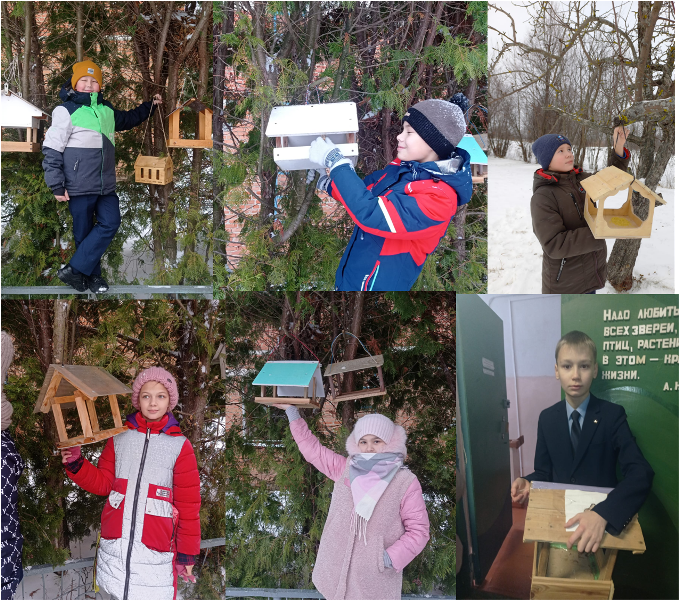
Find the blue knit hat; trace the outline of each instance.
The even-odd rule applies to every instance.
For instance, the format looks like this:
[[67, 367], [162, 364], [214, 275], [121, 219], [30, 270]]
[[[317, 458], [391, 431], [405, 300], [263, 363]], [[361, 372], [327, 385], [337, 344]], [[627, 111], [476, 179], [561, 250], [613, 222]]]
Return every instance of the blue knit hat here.
[[572, 145], [568, 139], [564, 136], [559, 134], [546, 134], [537, 139], [532, 145], [532, 151], [542, 168], [547, 170], [556, 151], [562, 144], [567, 143], [572, 147]]

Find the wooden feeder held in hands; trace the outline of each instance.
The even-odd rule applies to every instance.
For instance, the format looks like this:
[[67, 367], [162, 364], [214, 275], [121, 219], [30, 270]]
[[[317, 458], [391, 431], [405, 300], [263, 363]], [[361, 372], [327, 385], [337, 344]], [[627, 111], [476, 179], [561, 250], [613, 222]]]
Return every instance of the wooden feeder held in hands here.
[[271, 112], [266, 131], [266, 136], [276, 138], [276, 146], [274, 150], [274, 161], [283, 170], [297, 170], [320, 169], [319, 165], [309, 160], [309, 147], [318, 136], [322, 136], [336, 144], [344, 156], [356, 164], [358, 157], [358, 145], [355, 140], [358, 129], [358, 122], [356, 104], [351, 101], [325, 104], [313, 104], [275, 107]]
[[166, 185], [172, 182], [173, 178], [173, 162], [169, 156], [158, 158], [150, 156], [141, 156], [140, 154], [135, 163], [135, 182], [157, 185]]
[[[123, 425], [117, 401], [117, 394], [129, 394], [133, 391], [102, 368], [89, 366], [52, 364], [49, 368], [34, 410], [34, 414], [39, 412], [48, 413], [51, 409], [54, 415], [59, 439], [58, 449], [94, 443], [122, 433], [128, 429]], [[94, 401], [101, 396], [107, 396], [112, 414], [115, 428], [106, 430], [100, 430]], [[63, 417], [62, 411], [71, 408], [77, 409], [83, 433], [82, 436], [69, 439]]]
[[[609, 166], [595, 174], [581, 181], [581, 185], [586, 190], [585, 207], [585, 219], [596, 239], [637, 239], [650, 237], [656, 199], [660, 204], [666, 204], [662, 197], [634, 178], [634, 176], [613, 166]], [[632, 205], [632, 195], [635, 190], [649, 200], [649, 208], [648, 217], [643, 221], [634, 213]], [[604, 199], [626, 189], [630, 189], [624, 206], [616, 209], [604, 209]]]
[[[386, 389], [384, 382], [382, 368], [384, 362], [383, 355], [376, 355], [363, 358], [342, 362], [334, 363], [328, 366], [324, 374], [324, 376], [329, 378], [331, 396], [333, 401], [353, 400], [367, 397], [385, 395]], [[380, 384], [380, 388], [365, 389], [341, 394], [339, 383], [335, 387], [334, 376], [345, 373], [364, 370], [371, 368], [376, 368]]]
[[[168, 129], [168, 147], [196, 148], [213, 148], [212, 135], [212, 118], [213, 112], [194, 97], [177, 108], [168, 115], [169, 122]], [[198, 113], [199, 125], [198, 135], [196, 139], [185, 139], [181, 137], [180, 128], [180, 115], [183, 108], [187, 107]]]
[[[261, 386], [261, 396], [255, 398], [255, 402], [262, 404], [291, 404], [303, 408], [319, 408], [318, 398], [324, 397], [324, 391], [319, 362], [315, 361], [268, 361], [252, 383]], [[273, 387], [273, 397], [267, 397], [265, 393], [266, 387]]]
[[38, 152], [42, 149], [38, 140], [38, 134], [41, 120], [47, 119], [49, 115], [6, 88], [0, 94], [0, 125], [3, 130], [7, 128], [14, 129], [26, 129], [26, 142], [8, 141], [1, 141], [0, 150], [4, 152], [12, 151], [17, 152]]

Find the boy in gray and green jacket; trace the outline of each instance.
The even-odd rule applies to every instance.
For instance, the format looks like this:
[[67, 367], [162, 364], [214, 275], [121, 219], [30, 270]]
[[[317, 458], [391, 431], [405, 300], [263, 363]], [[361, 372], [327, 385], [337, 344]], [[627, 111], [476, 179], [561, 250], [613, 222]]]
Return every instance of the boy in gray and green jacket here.
[[[162, 102], [160, 95], [130, 111], [117, 111], [109, 102], [104, 100], [101, 92], [102, 76], [101, 69], [90, 60], [74, 64], [72, 78], [63, 85], [59, 95], [64, 102], [53, 110], [51, 127], [47, 130], [43, 145], [45, 181], [58, 201], [68, 201], [73, 221], [73, 229], [76, 251], [68, 264], [58, 271], [58, 277], [65, 283], [82, 292], [88, 289], [95, 293], [105, 293], [109, 286], [101, 276], [101, 259], [120, 226], [119, 200], [115, 192], [115, 131], [128, 130], [139, 125], [151, 116], [155, 105]], [[92, 223], [96, 215], [97, 224]]]

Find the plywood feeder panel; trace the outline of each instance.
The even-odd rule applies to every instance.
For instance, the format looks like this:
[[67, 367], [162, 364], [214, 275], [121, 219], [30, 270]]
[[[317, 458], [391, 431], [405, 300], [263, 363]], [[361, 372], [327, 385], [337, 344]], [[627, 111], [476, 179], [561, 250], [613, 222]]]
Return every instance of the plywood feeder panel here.
[[[128, 430], [123, 426], [116, 395], [132, 393], [131, 389], [102, 368], [77, 365], [59, 365], [53, 364], [49, 367], [33, 413], [53, 411], [59, 440], [57, 445], [59, 449], [98, 442]], [[102, 396], [107, 397], [115, 427], [107, 430], [100, 430], [96, 409], [96, 399]], [[63, 409], [76, 408], [84, 435], [69, 439], [63, 416]]]
[[[196, 148], [213, 148], [212, 135], [212, 110], [196, 99], [192, 98], [177, 108], [168, 115], [168, 147]], [[198, 125], [199, 131], [196, 139], [185, 139], [181, 137], [180, 124], [180, 116], [183, 108], [187, 107], [198, 113]]]
[[[584, 217], [596, 239], [636, 239], [647, 238], [651, 236], [655, 202], [666, 204], [665, 200], [646, 186], [632, 175], [615, 167], [610, 166], [581, 181], [582, 186], [586, 192]], [[643, 221], [633, 212], [632, 197], [634, 190], [649, 200], [649, 210], [647, 218]], [[605, 199], [612, 196], [628, 188], [627, 199], [621, 208], [614, 209], [604, 209]]]
[[26, 142], [6, 141], [0, 142], [0, 151], [5, 152], [41, 152], [41, 145], [38, 141], [40, 122], [47, 119], [49, 115], [9, 90], [5, 90], [0, 93], [0, 126], [2, 130], [9, 129], [18, 129], [26, 131]]
[[646, 547], [636, 515], [618, 537], [605, 532], [594, 558], [599, 575], [595, 580], [587, 558], [575, 552], [553, 547], [552, 544], [565, 545], [572, 534], [565, 529], [565, 489], [538, 489], [531, 487], [524, 531], [523, 542], [534, 542], [534, 555], [530, 599], [548, 600], [557, 599], [586, 598], [609, 600], [613, 598], [614, 588], [612, 574], [619, 550], [628, 550], [636, 554], [644, 553]]
[[[328, 366], [324, 374], [325, 377], [329, 378], [331, 397], [333, 401], [353, 400], [368, 397], [385, 395], [387, 393], [383, 377], [382, 367], [384, 363], [383, 355], [376, 355], [368, 357], [347, 361], [334, 363]], [[339, 380], [335, 386], [334, 376], [345, 373], [363, 370], [372, 368], [376, 368], [380, 384], [380, 388], [374, 388], [359, 390], [347, 393], [340, 393]]]
[[169, 156], [165, 157], [139, 156], [135, 163], [135, 182], [156, 185], [167, 185], [173, 181], [173, 162]]
[[[289, 404], [304, 408], [320, 408], [318, 400], [324, 396], [324, 391], [320, 368], [320, 364], [316, 361], [268, 361], [252, 383], [261, 387], [261, 396], [255, 398], [256, 403], [268, 405], [275, 404]], [[266, 396], [266, 390], [270, 386], [273, 390], [273, 396]]]
[[267, 137], [275, 138], [274, 161], [283, 171], [316, 169], [320, 166], [309, 160], [309, 147], [318, 136], [322, 136], [336, 144], [344, 156], [352, 161], [355, 167], [358, 157], [358, 145], [355, 140], [358, 129], [358, 122], [356, 104], [351, 101], [325, 104], [313, 104], [275, 107], [271, 113], [266, 131]]

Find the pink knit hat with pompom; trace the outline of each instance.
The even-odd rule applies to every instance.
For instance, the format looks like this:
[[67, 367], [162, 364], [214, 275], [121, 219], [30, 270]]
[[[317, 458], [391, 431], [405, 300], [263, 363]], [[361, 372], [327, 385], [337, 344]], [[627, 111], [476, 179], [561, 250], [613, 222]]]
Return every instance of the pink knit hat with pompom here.
[[132, 388], [132, 396], [131, 400], [134, 407], [139, 410], [139, 394], [142, 387], [145, 383], [154, 381], [163, 385], [166, 389], [168, 393], [170, 402], [169, 401], [168, 412], [174, 409], [178, 402], [178, 391], [176, 382], [173, 376], [166, 370], [161, 367], [151, 367], [139, 373], [134, 382]]

